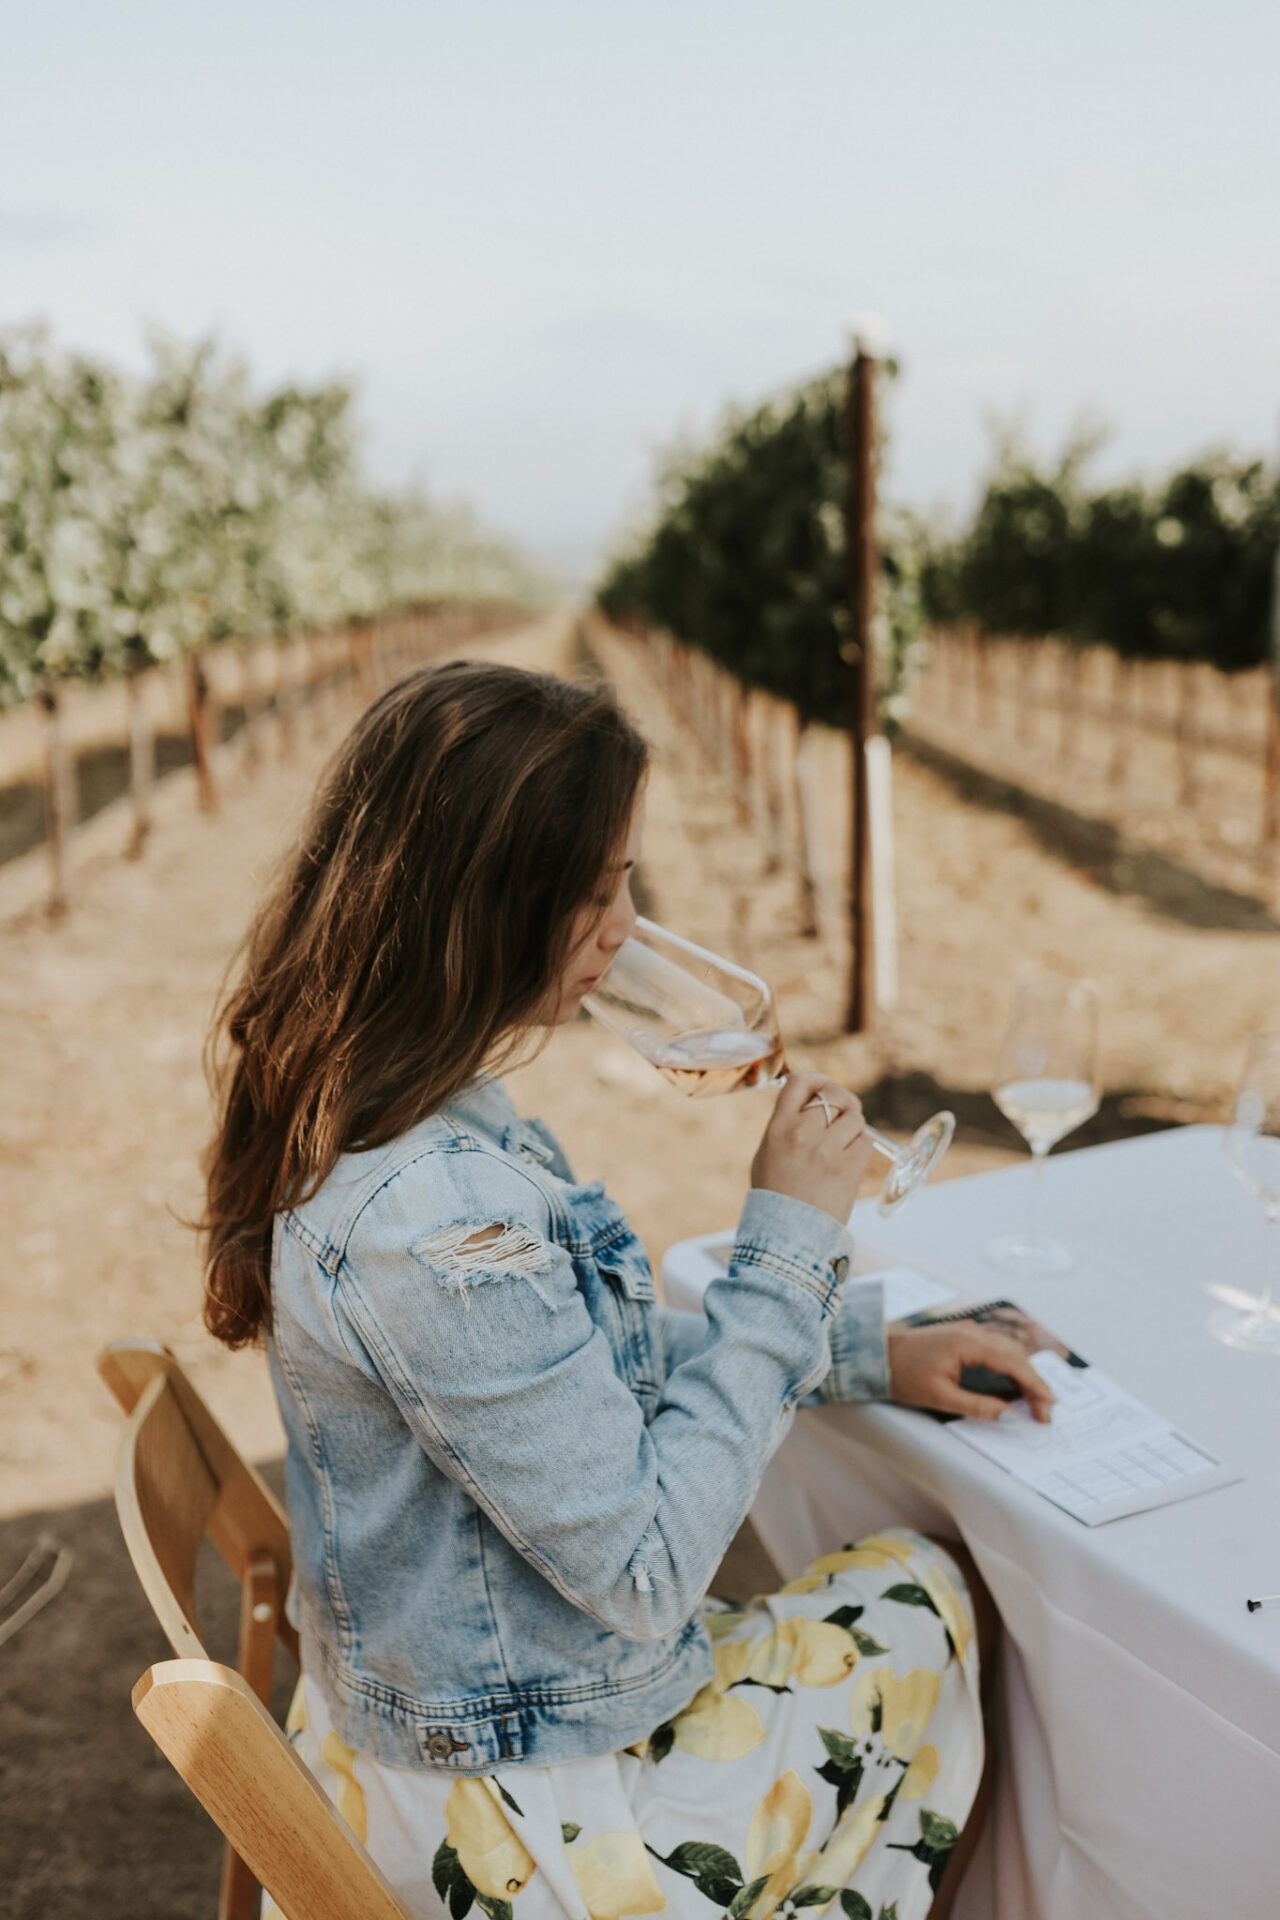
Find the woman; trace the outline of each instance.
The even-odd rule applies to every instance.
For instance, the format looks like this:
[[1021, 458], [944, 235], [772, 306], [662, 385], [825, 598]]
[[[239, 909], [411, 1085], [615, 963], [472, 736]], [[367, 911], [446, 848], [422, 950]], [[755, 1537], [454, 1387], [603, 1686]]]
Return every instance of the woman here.
[[703, 1605], [709, 1584], [799, 1400], [894, 1396], [914, 1404], [999, 1412], [958, 1385], [961, 1364], [981, 1358], [1014, 1374], [1041, 1408], [1045, 1390], [1016, 1344], [983, 1329], [883, 1330], [876, 1288], [844, 1289], [852, 1245], [844, 1224], [870, 1153], [858, 1100], [821, 1075], [796, 1075], [780, 1094], [754, 1162], [729, 1276], [708, 1289], [705, 1319], [658, 1306], [644, 1251], [599, 1184], [580, 1185], [543, 1124], [517, 1117], [495, 1073], [574, 1014], [635, 923], [629, 888], [642, 837], [646, 748], [608, 693], [501, 666], [453, 664], [406, 679], [366, 712], [328, 770], [301, 841], [256, 921], [220, 1026], [227, 1048], [220, 1129], [208, 1159], [207, 1325], [231, 1347], [264, 1337], [288, 1439], [287, 1481], [304, 1674], [293, 1724], [299, 1747], [414, 1915], [462, 1914], [473, 1904], [498, 1920], [652, 1913], [762, 1915], [842, 1901], [845, 1914], [922, 1915], [977, 1789], [982, 1747], [970, 1606], [954, 1564], [931, 1542], [897, 1532], [828, 1556], [781, 1593], [743, 1610]]

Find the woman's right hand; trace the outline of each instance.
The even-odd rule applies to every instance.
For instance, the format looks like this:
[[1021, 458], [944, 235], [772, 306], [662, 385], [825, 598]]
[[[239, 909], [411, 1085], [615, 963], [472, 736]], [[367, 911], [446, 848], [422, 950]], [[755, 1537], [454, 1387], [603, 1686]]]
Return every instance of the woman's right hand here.
[[861, 1104], [856, 1096], [821, 1073], [791, 1074], [778, 1098], [751, 1167], [751, 1186], [778, 1192], [823, 1210], [844, 1224], [856, 1199], [860, 1182], [873, 1153]]

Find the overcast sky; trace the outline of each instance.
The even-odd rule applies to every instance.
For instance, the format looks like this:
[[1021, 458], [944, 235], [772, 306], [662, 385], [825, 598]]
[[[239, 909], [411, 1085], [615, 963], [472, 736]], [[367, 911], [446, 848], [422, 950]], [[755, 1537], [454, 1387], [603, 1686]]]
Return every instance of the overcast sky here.
[[188, 337], [216, 328], [266, 380], [346, 374], [359, 380], [369, 466], [377, 478], [467, 496], [486, 518], [557, 563], [585, 568], [644, 502], [655, 449], [842, 357], [856, 315], [879, 311], [905, 370], [895, 402], [891, 486], [900, 499], [966, 507], [984, 466], [989, 416], [1024, 413], [1033, 444], [1052, 450], [1084, 409], [1115, 428], [1099, 471], [1153, 470], [1214, 443], [1275, 454], [1280, 436], [1280, 4], [1272, 0], [1075, 0], [1051, 10], [1019, 0], [642, 0], [5, 0], [0, 123], [0, 323], [45, 315], [61, 340], [137, 365], [151, 322]]

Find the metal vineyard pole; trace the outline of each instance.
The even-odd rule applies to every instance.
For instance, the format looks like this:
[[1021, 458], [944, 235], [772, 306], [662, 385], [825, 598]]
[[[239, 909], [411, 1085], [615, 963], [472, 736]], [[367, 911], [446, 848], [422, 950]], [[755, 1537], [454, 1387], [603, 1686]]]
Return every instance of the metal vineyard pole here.
[[873, 648], [874, 585], [878, 559], [875, 526], [875, 360], [862, 339], [856, 340], [847, 396], [848, 487], [846, 510], [846, 543], [848, 560], [852, 664], [849, 711], [853, 806], [850, 879], [851, 963], [846, 1032], [866, 1032], [872, 1023], [875, 1003], [873, 971], [873, 908], [869, 781], [866, 745], [877, 730]]

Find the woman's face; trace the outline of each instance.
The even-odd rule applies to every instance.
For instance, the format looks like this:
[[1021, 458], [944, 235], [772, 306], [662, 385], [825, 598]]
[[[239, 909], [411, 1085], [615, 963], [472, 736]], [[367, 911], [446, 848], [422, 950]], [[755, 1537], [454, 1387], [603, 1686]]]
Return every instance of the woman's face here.
[[575, 1018], [584, 996], [594, 989], [634, 927], [638, 916], [631, 895], [631, 877], [640, 855], [644, 824], [645, 800], [642, 792], [636, 803], [618, 864], [605, 876], [599, 901], [584, 909], [579, 917], [579, 932], [567, 958], [559, 986], [559, 997], [555, 1008], [546, 1015], [545, 1025], [561, 1025]]

